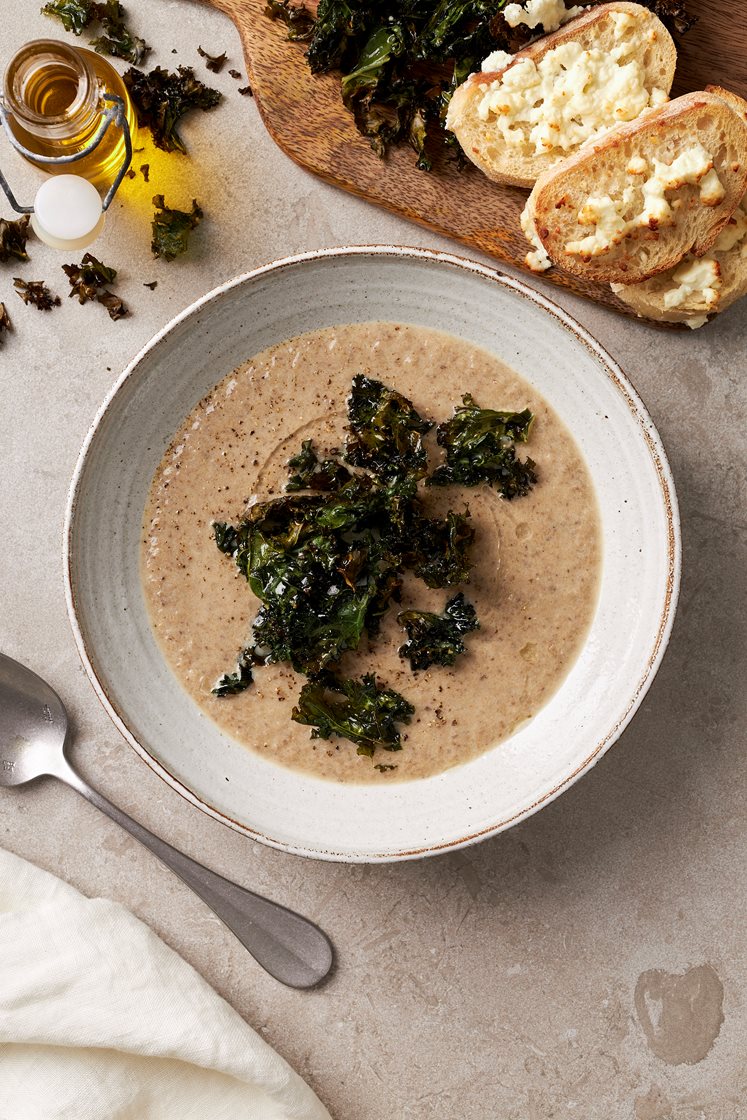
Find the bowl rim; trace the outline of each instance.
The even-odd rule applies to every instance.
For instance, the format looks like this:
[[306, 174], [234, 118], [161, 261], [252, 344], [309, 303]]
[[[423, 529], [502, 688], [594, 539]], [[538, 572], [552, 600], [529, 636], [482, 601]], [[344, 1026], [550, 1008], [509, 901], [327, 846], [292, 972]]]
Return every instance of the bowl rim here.
[[[678, 503], [672, 473], [661, 439], [647, 409], [622, 367], [592, 334], [556, 302], [523, 281], [492, 267], [451, 252], [404, 245], [366, 244], [316, 249], [274, 260], [221, 283], [174, 316], [133, 357], [105, 395], [85, 436], [68, 490], [63, 530], [63, 576], [67, 611], [79, 658], [102, 706], [121, 735], [154, 773], [192, 805], [234, 830], [275, 849], [324, 861], [358, 863], [388, 863], [442, 854], [485, 840], [519, 823], [552, 802], [595, 765], [620, 736], [634, 716], [656, 675], [670, 638], [679, 595], [682, 561], [682, 544]], [[118, 394], [144, 358], [153, 352], [174, 328], [229, 291], [271, 273], [322, 259], [369, 256], [413, 259], [448, 265], [477, 275], [510, 290], [553, 317], [589, 350], [623, 397], [638, 424], [652, 458], [666, 513], [668, 566], [665, 597], [654, 640], [642, 674], [620, 717], [583, 761], [552, 788], [523, 809], [478, 830], [452, 840], [419, 849], [407, 849], [374, 854], [329, 851], [286, 843], [238, 821], [199, 797], [152, 755], [139, 741], [109, 697], [94, 668], [78, 618], [73, 573], [72, 536], [81, 483], [91, 445], [102, 422]]]

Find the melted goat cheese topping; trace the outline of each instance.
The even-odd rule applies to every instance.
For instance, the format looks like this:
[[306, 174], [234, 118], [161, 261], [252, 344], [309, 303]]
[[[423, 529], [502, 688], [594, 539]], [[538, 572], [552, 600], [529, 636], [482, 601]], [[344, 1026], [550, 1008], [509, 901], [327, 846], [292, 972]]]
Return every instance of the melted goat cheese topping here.
[[[589, 236], [568, 242], [564, 249], [570, 254], [590, 259], [607, 252], [635, 230], [645, 227], [655, 230], [661, 227], [674, 225], [679, 200], [669, 201], [665, 193], [676, 191], [689, 184], [700, 186], [699, 199], [705, 206], [715, 206], [724, 199], [725, 191], [714, 169], [712, 156], [699, 142], [684, 151], [669, 165], [654, 158], [652, 174], [638, 187], [629, 185], [624, 188], [621, 198], [614, 200], [608, 195], [589, 197], [579, 210], [577, 222], [582, 226], [593, 225], [595, 230]], [[649, 165], [641, 156], [633, 156], [628, 164], [627, 173], [634, 178], [646, 174]], [[639, 189], [642, 194], [642, 209], [630, 219], [624, 218], [635, 206]]]
[[519, 59], [487, 87], [477, 107], [478, 118], [495, 125], [508, 146], [536, 154], [570, 150], [602, 134], [615, 124], [637, 118], [645, 109], [661, 105], [669, 99], [661, 89], [647, 89], [645, 71], [638, 59], [629, 57], [640, 47], [640, 37], [626, 35], [627, 26], [615, 20], [616, 45], [611, 50], [585, 49], [576, 41], [566, 42], [549, 51], [537, 62], [528, 58]]
[[508, 25], [513, 28], [523, 24], [532, 29], [541, 24], [546, 32], [554, 31], [567, 21], [582, 12], [584, 8], [576, 6], [567, 9], [563, 0], [526, 0], [525, 4], [511, 3], [504, 8], [503, 14]]

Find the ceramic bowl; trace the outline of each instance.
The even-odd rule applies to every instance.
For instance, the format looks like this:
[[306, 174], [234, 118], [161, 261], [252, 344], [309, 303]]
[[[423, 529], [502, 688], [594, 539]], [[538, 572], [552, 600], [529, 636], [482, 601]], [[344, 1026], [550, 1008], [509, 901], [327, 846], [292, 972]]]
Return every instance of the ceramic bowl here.
[[[123, 735], [148, 765], [192, 803], [232, 827], [270, 845], [307, 856], [344, 861], [383, 861], [411, 858], [462, 846], [499, 832], [546, 805], [588, 770], [622, 733], [650, 685], [662, 657], [673, 620], [679, 582], [680, 536], [674, 487], [660, 440], [637, 394], [616, 363], [580, 325], [543, 295], [489, 268], [442, 253], [385, 247], [327, 250], [281, 261], [233, 280], [204, 297], [158, 334], [125, 370], [97, 416], [83, 448], [71, 488], [65, 534], [65, 563], [70, 617], [82, 660], [100, 699]], [[558, 692], [527, 726], [477, 759], [433, 778], [384, 786], [339, 785], [296, 773], [268, 762], [223, 734], [183, 691], [162, 656], [151, 629], [139, 577], [139, 547], [143, 510], [152, 476], [169, 442], [187, 414], [216, 382], [256, 352], [310, 329], [364, 320], [403, 321], [446, 330], [497, 354], [537, 387], [574, 434], [594, 477], [601, 514], [604, 556], [599, 602], [586, 644]]]

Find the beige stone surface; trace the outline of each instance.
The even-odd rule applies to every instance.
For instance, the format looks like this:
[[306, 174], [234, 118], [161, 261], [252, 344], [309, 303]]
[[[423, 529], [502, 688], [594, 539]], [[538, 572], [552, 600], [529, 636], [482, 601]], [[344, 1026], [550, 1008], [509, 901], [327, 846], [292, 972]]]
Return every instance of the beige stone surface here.
[[[105, 392], [140, 347], [176, 313], [219, 282], [270, 259], [318, 246], [379, 241], [451, 247], [425, 232], [324, 186], [297, 168], [266, 136], [254, 106], [225, 71], [214, 80], [227, 97], [216, 113], [190, 121], [184, 131], [192, 157], [135, 156], [150, 163], [150, 183], [127, 181], [96, 252], [121, 270], [118, 288], [132, 308], [132, 319], [111, 325], [102, 308], [68, 301], [48, 315], [24, 306], [11, 290], [11, 275], [44, 279], [63, 296], [67, 288], [56, 253], [34, 243], [30, 264], [0, 270], [0, 297], [8, 306], [16, 330], [0, 353], [0, 647], [44, 674], [65, 699], [75, 724], [74, 760], [104, 793], [165, 838], [219, 871], [308, 913], [332, 934], [339, 954], [336, 973], [323, 989], [305, 994], [286, 990], [267, 977], [203, 905], [147, 852], [71, 792], [50, 782], [0, 793], [0, 843], [67, 879], [87, 894], [113, 897], [128, 906], [196, 967], [312, 1084], [338, 1120], [547, 1120], [736, 1120], [747, 1115], [747, 957], [745, 935], [747, 833], [745, 723], [745, 553], [744, 458], [747, 307], [738, 305], [713, 326], [696, 334], [665, 334], [546, 289], [596, 334], [629, 373], [657, 423], [673, 466], [683, 517], [684, 577], [679, 611], [668, 655], [639, 714], [612, 752], [572, 790], [528, 822], [481, 846], [428, 861], [387, 867], [348, 867], [309, 862], [263, 848], [201, 814], [155, 777], [121, 739], [98, 704], [78, 660], [66, 617], [59, 550], [66, 493], [80, 444]], [[243, 70], [238, 38], [228, 20], [186, 0], [128, 0], [139, 29], [161, 48], [153, 62], [197, 64], [197, 43]], [[180, 207], [196, 195], [207, 213], [189, 258], [168, 266], [149, 257], [149, 202], [156, 189]], [[0, 66], [28, 38], [59, 33], [34, 4], [0, 0]], [[0, 163], [21, 195], [38, 181], [0, 138]]]

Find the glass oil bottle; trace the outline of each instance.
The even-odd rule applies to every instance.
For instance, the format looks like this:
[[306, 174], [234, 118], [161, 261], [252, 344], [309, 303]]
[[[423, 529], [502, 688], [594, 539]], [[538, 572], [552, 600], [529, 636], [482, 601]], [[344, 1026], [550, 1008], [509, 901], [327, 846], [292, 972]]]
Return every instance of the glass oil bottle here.
[[[108, 61], [92, 51], [54, 40], [35, 40], [22, 47], [11, 60], [5, 74], [3, 100], [8, 116], [8, 124], [15, 137], [28, 151], [32, 163], [34, 154], [49, 157], [68, 156], [84, 149], [93, 139], [101, 125], [106, 104], [102, 97], [106, 92], [123, 99], [131, 135], [134, 139], [136, 132], [135, 114], [122, 78]], [[121, 129], [109, 128], [97, 148], [72, 165], [36, 163], [43, 171], [55, 175], [73, 170], [98, 188], [106, 187], [116, 175], [126, 153]]]

